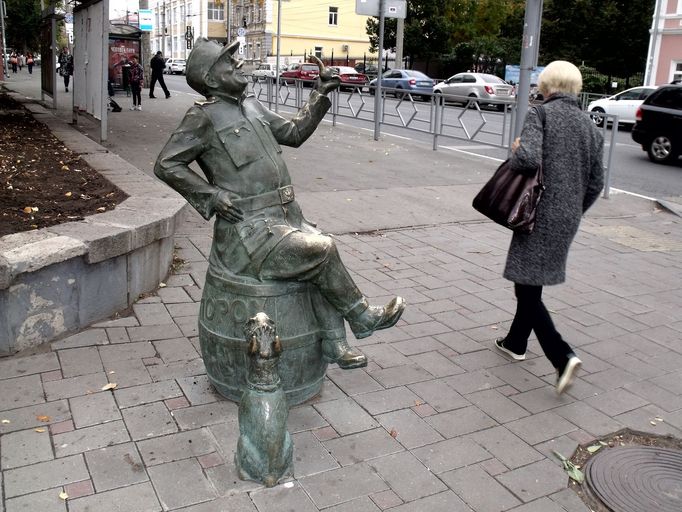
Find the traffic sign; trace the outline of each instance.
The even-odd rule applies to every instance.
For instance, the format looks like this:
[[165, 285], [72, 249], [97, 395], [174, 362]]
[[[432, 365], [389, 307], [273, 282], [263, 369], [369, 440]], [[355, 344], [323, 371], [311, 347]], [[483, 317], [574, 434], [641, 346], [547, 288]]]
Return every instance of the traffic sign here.
[[246, 35], [246, 29], [243, 27], [239, 27], [237, 30], [237, 35], [240, 37], [242, 37]]

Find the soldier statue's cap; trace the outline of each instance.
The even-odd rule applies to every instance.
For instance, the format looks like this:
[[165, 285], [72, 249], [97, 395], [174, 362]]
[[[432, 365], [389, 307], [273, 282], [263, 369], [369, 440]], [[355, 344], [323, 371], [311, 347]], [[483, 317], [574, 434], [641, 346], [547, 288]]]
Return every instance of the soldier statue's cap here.
[[223, 58], [230, 59], [239, 46], [239, 42], [235, 41], [229, 45], [223, 46], [215, 41], [211, 41], [204, 37], [198, 37], [194, 44], [194, 47], [187, 58], [186, 67], [186, 80], [189, 86], [196, 91], [204, 95], [208, 92], [206, 84], [206, 80], [207, 76], [214, 64]]

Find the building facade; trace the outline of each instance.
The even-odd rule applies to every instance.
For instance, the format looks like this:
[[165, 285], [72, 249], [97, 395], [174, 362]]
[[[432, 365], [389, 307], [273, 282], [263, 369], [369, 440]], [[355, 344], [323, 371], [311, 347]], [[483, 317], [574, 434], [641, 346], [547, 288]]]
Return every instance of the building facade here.
[[[149, 5], [154, 14], [155, 28], [151, 35], [152, 52], [160, 50], [167, 58], [186, 58], [190, 50], [187, 46], [187, 33], [191, 34], [192, 39], [202, 36], [222, 43], [239, 38], [242, 43], [240, 50], [241, 57], [249, 61], [263, 61], [276, 54], [278, 18], [278, 0], [150, 0]], [[280, 53], [283, 57], [296, 57], [298, 61], [305, 55], [315, 54], [323, 58], [343, 59], [347, 56], [361, 56], [369, 51], [369, 39], [365, 29], [367, 17], [355, 14], [355, 0], [330, 0], [326, 2], [315, 0], [281, 0], [281, 22]]]
[[660, 85], [682, 80], [682, 0], [656, 0], [656, 4], [653, 19], [645, 77], [645, 85]]

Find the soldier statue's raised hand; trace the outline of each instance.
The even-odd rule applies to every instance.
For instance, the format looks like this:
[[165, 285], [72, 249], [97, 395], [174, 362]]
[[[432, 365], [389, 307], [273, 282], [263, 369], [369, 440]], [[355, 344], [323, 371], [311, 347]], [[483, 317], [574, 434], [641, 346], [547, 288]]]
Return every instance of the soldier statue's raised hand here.
[[[244, 62], [235, 58], [238, 42], [225, 47], [202, 38], [198, 40], [187, 61], [186, 78], [189, 85], [207, 98], [191, 107], [158, 157], [154, 170], [156, 175], [180, 193], [206, 220], [216, 215], [213, 244], [209, 261], [209, 272], [253, 277], [259, 280], [293, 280], [313, 283], [328, 303], [346, 319], [357, 339], [369, 336], [375, 331], [396, 325], [404, 309], [405, 301], [397, 296], [384, 306], [371, 306], [354, 282], [341, 260], [334, 241], [306, 221], [297, 202], [287, 167], [282, 157], [280, 144], [297, 147], [310, 137], [332, 104], [327, 94], [340, 86], [339, 77], [315, 58], [321, 73], [307, 103], [290, 121], [271, 111], [251, 95], [245, 94], [248, 81], [240, 70]], [[328, 333], [322, 343], [323, 357], [343, 368], [366, 366], [366, 357], [346, 343], [345, 332]], [[207, 179], [202, 179], [188, 167], [196, 160]]]

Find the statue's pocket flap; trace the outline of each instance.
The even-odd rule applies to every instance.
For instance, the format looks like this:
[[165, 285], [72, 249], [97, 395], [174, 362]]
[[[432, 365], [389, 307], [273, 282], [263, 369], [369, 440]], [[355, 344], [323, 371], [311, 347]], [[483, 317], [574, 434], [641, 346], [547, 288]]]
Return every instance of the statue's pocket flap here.
[[226, 126], [217, 131], [217, 135], [236, 167], [239, 168], [255, 161], [263, 157], [263, 145], [258, 143], [259, 136], [254, 131], [253, 127], [245, 120], [240, 120], [232, 124]]
[[268, 139], [272, 144], [277, 152], [280, 153], [282, 152], [281, 146], [280, 146], [272, 132], [270, 124], [264, 115], [258, 116], [258, 120], [265, 134]]

